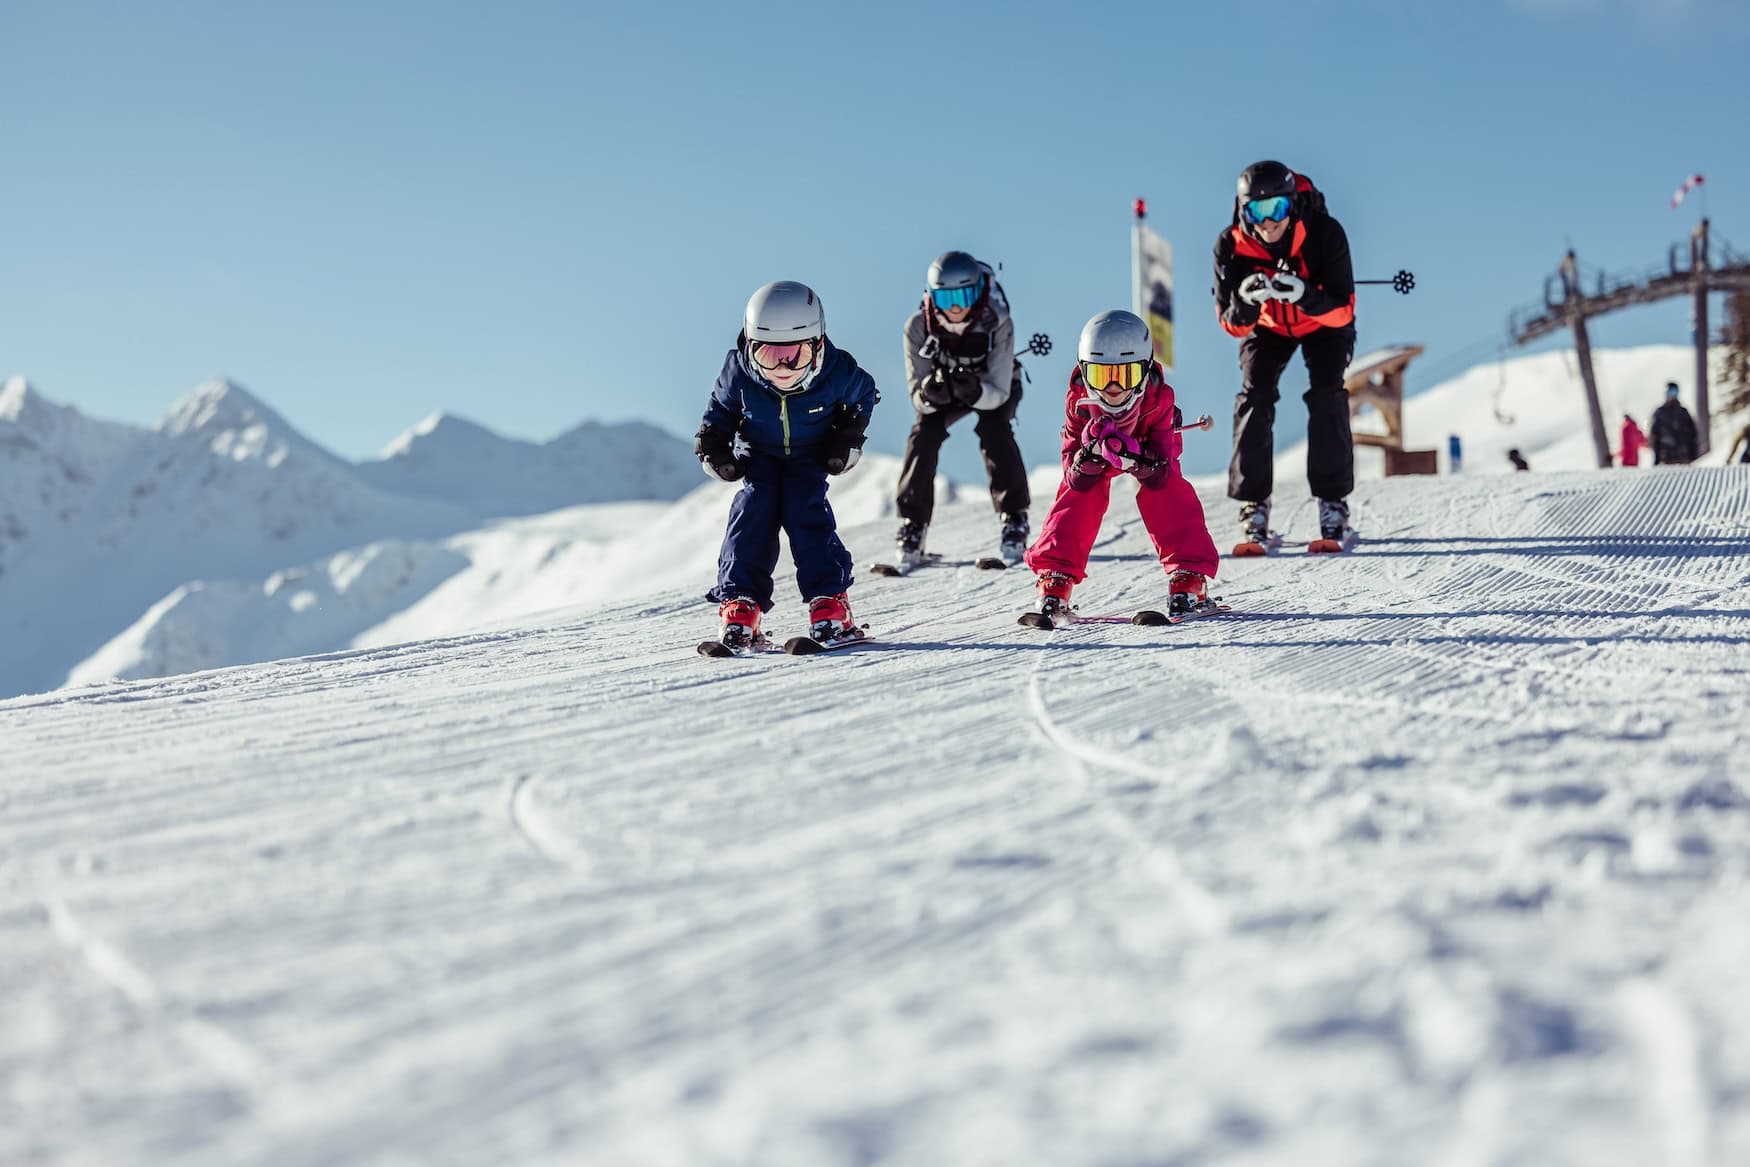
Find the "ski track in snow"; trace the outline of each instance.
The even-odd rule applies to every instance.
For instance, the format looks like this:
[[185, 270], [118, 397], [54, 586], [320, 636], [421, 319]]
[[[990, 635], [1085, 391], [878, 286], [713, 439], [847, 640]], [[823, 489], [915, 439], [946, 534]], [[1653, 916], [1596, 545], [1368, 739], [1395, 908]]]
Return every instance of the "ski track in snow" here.
[[[1709, 1165], [1750, 1161], [1750, 913], [1750, 780], [1741, 759], [1750, 691], [1750, 473], [1724, 469], [1369, 482], [1356, 495], [1356, 554], [1222, 562], [1230, 615], [1165, 629], [1087, 623], [1043, 634], [1014, 625], [1032, 590], [1025, 571], [936, 570], [858, 584], [852, 603], [880, 640], [830, 657], [703, 660], [691, 652], [713, 615], [694, 595], [660, 595], [557, 623], [0, 701], [0, 1164], [755, 1164], [770, 1167], [888, 1164]], [[1092, 612], [1161, 605], [1165, 584], [1129, 498], [1118, 491], [1077, 603]], [[937, 513], [935, 547], [975, 553], [995, 531], [988, 509], [970, 502]], [[785, 575], [771, 630], [800, 630], [802, 610]], [[851, 533], [859, 564], [885, 549], [886, 527]], [[1290, 540], [1311, 534], [1311, 504], [1279, 511]], [[1219, 544], [1230, 542], [1232, 503], [1205, 498]]]

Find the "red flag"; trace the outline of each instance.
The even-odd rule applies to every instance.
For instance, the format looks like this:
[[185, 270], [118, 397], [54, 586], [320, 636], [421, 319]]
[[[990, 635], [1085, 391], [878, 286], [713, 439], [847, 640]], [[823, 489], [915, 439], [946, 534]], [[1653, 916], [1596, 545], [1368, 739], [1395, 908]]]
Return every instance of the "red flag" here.
[[1704, 183], [1704, 176], [1698, 172], [1687, 177], [1673, 194], [1670, 205], [1674, 209], [1680, 205], [1691, 190]]

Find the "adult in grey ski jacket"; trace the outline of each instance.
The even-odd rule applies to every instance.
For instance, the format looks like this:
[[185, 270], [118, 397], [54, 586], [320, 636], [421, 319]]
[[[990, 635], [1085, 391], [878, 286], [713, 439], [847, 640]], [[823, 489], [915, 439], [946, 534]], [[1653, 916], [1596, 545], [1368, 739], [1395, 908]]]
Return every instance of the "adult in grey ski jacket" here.
[[989, 478], [992, 502], [1006, 532], [1019, 532], [1024, 542], [1030, 498], [1025, 465], [1014, 436], [1013, 423], [1022, 393], [1021, 369], [1015, 355], [1014, 328], [1006, 296], [990, 266], [962, 252], [948, 252], [931, 264], [922, 301], [905, 323], [904, 342], [908, 389], [917, 417], [908, 440], [895, 506], [903, 522], [899, 543], [920, 539], [933, 514], [935, 477], [941, 448], [953, 423], [971, 414]]

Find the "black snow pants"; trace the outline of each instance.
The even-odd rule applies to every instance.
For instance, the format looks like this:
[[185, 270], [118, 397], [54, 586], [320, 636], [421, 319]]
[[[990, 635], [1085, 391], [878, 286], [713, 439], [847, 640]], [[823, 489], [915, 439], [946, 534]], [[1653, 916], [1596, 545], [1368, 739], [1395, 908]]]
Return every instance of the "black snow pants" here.
[[975, 430], [989, 477], [992, 502], [999, 515], [1027, 511], [1030, 505], [1030, 493], [1026, 469], [1012, 426], [1022, 395], [1020, 376], [1015, 377], [1007, 403], [995, 410], [979, 411], [957, 404], [937, 409], [934, 413], [919, 413], [910, 433], [899, 480], [896, 508], [902, 519], [925, 525], [931, 520], [935, 498], [934, 485], [940, 450], [952, 423], [976, 411]]
[[1309, 373], [1309, 391], [1303, 396], [1308, 408], [1308, 480], [1313, 496], [1322, 499], [1346, 499], [1354, 486], [1354, 461], [1348, 396], [1344, 387], [1344, 376], [1354, 351], [1355, 329], [1350, 326], [1334, 329], [1320, 329], [1296, 340], [1260, 327], [1243, 339], [1238, 350], [1243, 388], [1236, 398], [1228, 496], [1241, 501], [1264, 501], [1273, 491], [1273, 432], [1280, 377], [1296, 349], [1300, 348]]

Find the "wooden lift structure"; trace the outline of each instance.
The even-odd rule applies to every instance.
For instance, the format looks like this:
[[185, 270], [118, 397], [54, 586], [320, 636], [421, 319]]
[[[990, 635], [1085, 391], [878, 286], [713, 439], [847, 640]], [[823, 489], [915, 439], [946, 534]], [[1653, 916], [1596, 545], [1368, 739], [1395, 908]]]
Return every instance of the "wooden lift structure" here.
[[1643, 276], [1613, 279], [1600, 272], [1590, 293], [1583, 289], [1575, 253], [1570, 249], [1557, 272], [1546, 280], [1543, 306], [1511, 316], [1508, 329], [1513, 344], [1522, 345], [1565, 328], [1571, 328], [1589, 409], [1592, 433], [1599, 467], [1608, 469], [1613, 462], [1592, 364], [1587, 319], [1620, 309], [1684, 295], [1693, 297], [1696, 353], [1696, 424], [1698, 435], [1698, 457], [1709, 453], [1711, 421], [1707, 361], [1709, 335], [1707, 295], [1711, 292], [1750, 292], [1750, 259], [1736, 255], [1723, 243], [1710, 255], [1709, 221], [1704, 217], [1689, 237], [1686, 258], [1681, 243], [1669, 248], [1667, 268]]
[[1353, 436], [1354, 445], [1379, 447], [1384, 450], [1386, 476], [1437, 473], [1437, 450], [1405, 450], [1403, 444], [1403, 396], [1405, 371], [1410, 362], [1426, 350], [1419, 344], [1392, 345], [1365, 355], [1351, 364], [1345, 375], [1351, 419], [1367, 406], [1375, 407], [1384, 421], [1386, 433], [1382, 434], [1355, 432]]

